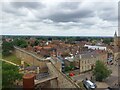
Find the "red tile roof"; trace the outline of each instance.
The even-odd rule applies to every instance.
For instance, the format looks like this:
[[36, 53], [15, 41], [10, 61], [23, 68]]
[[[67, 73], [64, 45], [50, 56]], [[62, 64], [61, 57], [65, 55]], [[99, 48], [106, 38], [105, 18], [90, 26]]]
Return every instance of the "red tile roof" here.
[[34, 46], [34, 49], [41, 50], [43, 48], [39, 46]]

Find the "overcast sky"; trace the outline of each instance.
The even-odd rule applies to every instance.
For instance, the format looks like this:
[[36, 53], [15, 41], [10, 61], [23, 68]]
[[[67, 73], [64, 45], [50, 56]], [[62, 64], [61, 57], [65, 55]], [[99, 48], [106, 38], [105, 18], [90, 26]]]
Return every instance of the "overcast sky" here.
[[1, 14], [2, 12], [2, 33], [3, 35], [7, 34], [12, 35], [41, 35], [60, 36], [113, 36], [115, 31], [119, 30], [118, 29], [118, 2], [115, 0], [111, 0], [111, 2], [105, 2], [93, 1], [91, 2], [87, 0], [84, 0], [80, 2], [77, 1], [73, 2], [62, 2], [54, 1], [54, 2], [46, 0], [42, 0], [38, 2], [2, 2], [2, 9], [0, 12]]

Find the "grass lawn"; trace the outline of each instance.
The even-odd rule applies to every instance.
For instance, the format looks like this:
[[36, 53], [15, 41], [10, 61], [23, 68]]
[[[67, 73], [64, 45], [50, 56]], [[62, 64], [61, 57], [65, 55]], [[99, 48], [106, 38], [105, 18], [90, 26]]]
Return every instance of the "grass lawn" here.
[[9, 56], [1, 57], [4, 59], [12, 62], [19, 65], [21, 64], [21, 60], [18, 58], [13, 54], [12, 54]]
[[[12, 54], [10, 56], [6, 56], [2, 57], [4, 59], [12, 62], [18, 65], [21, 65], [21, 59], [17, 58], [16, 55]], [[24, 62], [25, 66], [29, 66], [29, 64], [25, 63]]]

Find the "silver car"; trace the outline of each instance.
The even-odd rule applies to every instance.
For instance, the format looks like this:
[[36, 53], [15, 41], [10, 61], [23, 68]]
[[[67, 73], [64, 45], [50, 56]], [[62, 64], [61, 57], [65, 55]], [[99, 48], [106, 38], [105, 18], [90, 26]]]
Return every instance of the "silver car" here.
[[94, 83], [89, 80], [83, 80], [83, 85], [84, 85], [86, 89], [91, 90], [93, 90], [97, 87], [95, 83]]

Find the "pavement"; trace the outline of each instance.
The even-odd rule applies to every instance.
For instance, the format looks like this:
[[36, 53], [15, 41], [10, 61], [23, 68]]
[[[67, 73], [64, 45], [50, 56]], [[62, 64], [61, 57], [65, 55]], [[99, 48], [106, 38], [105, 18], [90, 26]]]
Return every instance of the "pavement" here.
[[109, 85], [107, 83], [103, 82], [95, 82], [97, 86], [97, 88], [107, 88]]

